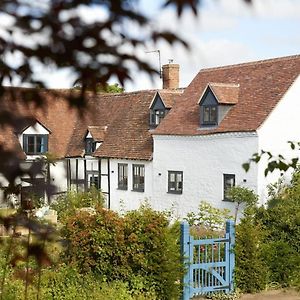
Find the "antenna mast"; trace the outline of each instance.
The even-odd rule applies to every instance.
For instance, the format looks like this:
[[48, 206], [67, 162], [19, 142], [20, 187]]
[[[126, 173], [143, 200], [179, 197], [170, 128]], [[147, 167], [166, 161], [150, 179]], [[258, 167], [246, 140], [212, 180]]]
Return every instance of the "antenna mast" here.
[[160, 78], [162, 78], [162, 74], [161, 63], [161, 59], [160, 50], [154, 50], [152, 51], [146, 51], [146, 53], [156, 53], [158, 54], [159, 68], [159, 74]]

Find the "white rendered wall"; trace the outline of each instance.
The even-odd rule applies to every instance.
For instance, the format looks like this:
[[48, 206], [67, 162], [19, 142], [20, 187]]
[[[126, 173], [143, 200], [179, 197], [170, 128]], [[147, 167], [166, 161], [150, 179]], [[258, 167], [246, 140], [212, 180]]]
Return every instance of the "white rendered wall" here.
[[[126, 211], [135, 209], [139, 208], [141, 204], [147, 200], [152, 204], [152, 162], [149, 161], [131, 160], [110, 159], [110, 172], [111, 176], [110, 180], [111, 186], [111, 209], [118, 211]], [[139, 164], [145, 166], [145, 183], [144, 192], [138, 192], [132, 190], [132, 168], [133, 164]], [[122, 190], [118, 189], [118, 163], [128, 164], [128, 190]]]
[[66, 192], [68, 187], [67, 184], [67, 161], [65, 160], [60, 160], [55, 162], [55, 165], [50, 164], [50, 183], [54, 185], [56, 187], [56, 191], [55, 192], [59, 194], [60, 193]]
[[[299, 151], [292, 151], [287, 141], [293, 141], [300, 142], [300, 75], [297, 79], [284, 95], [281, 100], [257, 132], [259, 137], [259, 149], [262, 150], [269, 151], [275, 155], [281, 154], [286, 157], [299, 157]], [[280, 177], [280, 172], [276, 171], [266, 177], [264, 176], [264, 172], [266, 165], [266, 160], [262, 160], [259, 164], [259, 188], [258, 192], [261, 199], [265, 202], [268, 197], [266, 187], [269, 183], [273, 183]], [[285, 174], [287, 182], [290, 177], [290, 171]]]
[[[258, 139], [256, 133], [230, 133], [226, 134], [221, 134], [205, 136], [154, 136], [153, 175], [153, 196], [151, 202], [154, 208], [160, 210], [169, 209], [174, 205], [174, 212], [180, 217], [184, 217], [189, 212], [197, 210], [200, 201], [207, 201], [216, 207], [233, 209], [233, 203], [223, 201], [223, 174], [235, 174], [236, 184], [247, 187], [257, 192], [257, 166], [253, 166], [247, 174], [243, 169], [242, 164], [247, 161], [258, 148]], [[183, 194], [168, 194], [168, 170], [179, 171], [183, 171]]]

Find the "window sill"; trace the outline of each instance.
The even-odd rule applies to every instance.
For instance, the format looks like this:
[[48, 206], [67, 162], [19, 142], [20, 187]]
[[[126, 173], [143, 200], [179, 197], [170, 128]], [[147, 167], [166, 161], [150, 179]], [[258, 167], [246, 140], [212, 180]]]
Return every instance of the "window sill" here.
[[128, 188], [127, 187], [125, 188], [119, 187], [116, 189], [120, 190], [124, 190], [125, 191], [126, 190], [127, 192]]
[[179, 195], [183, 193], [182, 191], [169, 191], [166, 193], [171, 194], [175, 194]]
[[143, 190], [132, 189], [131, 191], [134, 192], [138, 192], [143, 193], [145, 191]]

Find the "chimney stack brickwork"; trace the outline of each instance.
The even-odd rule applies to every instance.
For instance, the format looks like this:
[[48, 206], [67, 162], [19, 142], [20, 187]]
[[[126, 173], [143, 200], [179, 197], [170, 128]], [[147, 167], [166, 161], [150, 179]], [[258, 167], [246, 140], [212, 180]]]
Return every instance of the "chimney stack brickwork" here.
[[175, 89], [179, 88], [179, 64], [167, 64], [162, 66], [163, 87], [163, 89]]

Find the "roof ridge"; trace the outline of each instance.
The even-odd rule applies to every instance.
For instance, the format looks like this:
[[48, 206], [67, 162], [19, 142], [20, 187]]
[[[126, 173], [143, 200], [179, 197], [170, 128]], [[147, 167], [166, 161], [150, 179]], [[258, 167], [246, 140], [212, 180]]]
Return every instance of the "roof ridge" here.
[[300, 60], [300, 54], [296, 54], [298, 55], [293, 55], [280, 57], [268, 59], [259, 60], [255, 61], [245, 62], [236, 64], [226, 65], [215, 67], [201, 69], [199, 72], [208, 72], [217, 70], [222, 69], [227, 69], [231, 68], [247, 66], [273, 62], [277, 61], [281, 61], [294, 59], [299, 58]]
[[241, 86], [239, 84], [231, 83], [221, 83], [213, 82], [209, 82], [208, 85], [225, 87], [237, 87]]

